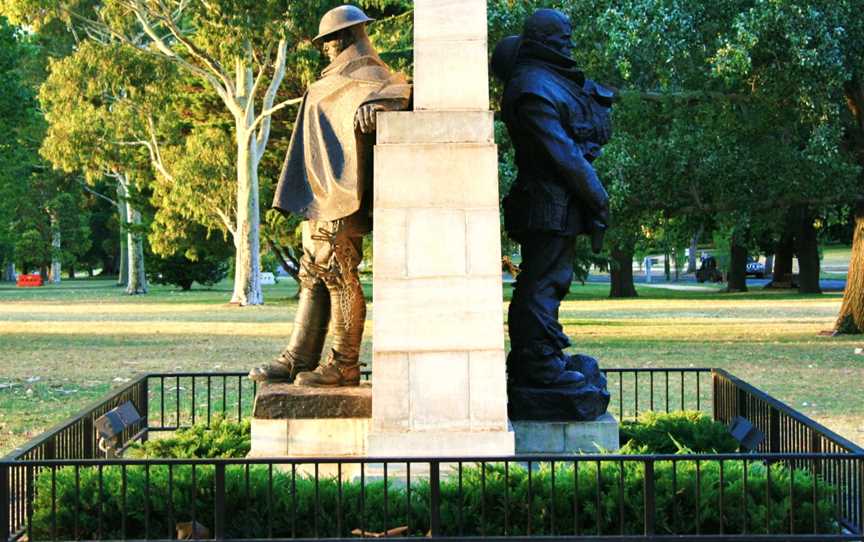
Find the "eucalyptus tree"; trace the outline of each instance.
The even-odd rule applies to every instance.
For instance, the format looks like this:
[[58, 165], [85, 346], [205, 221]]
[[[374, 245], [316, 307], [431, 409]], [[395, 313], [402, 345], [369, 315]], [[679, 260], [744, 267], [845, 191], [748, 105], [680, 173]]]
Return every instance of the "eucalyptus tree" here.
[[22, 123], [26, 124], [27, 113], [32, 110], [33, 99], [32, 94], [22, 80], [19, 65], [24, 49], [15, 30], [4, 18], [0, 17], [0, 263], [3, 269], [2, 280], [12, 280], [14, 273], [14, 243], [15, 233], [11, 226], [15, 215], [15, 205], [20, 199], [21, 186], [18, 179], [22, 173], [22, 154], [19, 139], [21, 135], [19, 129]]
[[[175, 75], [173, 66], [157, 58], [142, 55], [127, 45], [118, 43], [104, 44], [84, 42], [70, 55], [50, 63], [49, 76], [40, 89], [40, 100], [48, 126], [40, 153], [56, 167], [70, 173], [82, 173], [84, 189], [112, 203], [117, 207], [126, 241], [127, 276], [126, 292], [131, 295], [147, 293], [147, 283], [144, 259], [144, 239], [147, 230], [142, 220], [142, 193], [151, 182], [152, 173], [151, 164], [164, 168], [160, 153], [160, 125], [170, 124], [165, 113]], [[106, 177], [114, 181], [116, 195], [107, 196], [90, 188]]]
[[[166, 60], [208, 85], [219, 97], [233, 119], [236, 150], [236, 191], [234, 235], [236, 253], [235, 280], [232, 302], [244, 305], [256, 305], [263, 302], [260, 279], [259, 227], [260, 223], [258, 167], [267, 145], [273, 113], [296, 102], [292, 99], [277, 102], [277, 95], [285, 74], [288, 49], [302, 39], [287, 22], [310, 22], [320, 9], [317, 2], [289, 2], [285, 0], [272, 0], [260, 2], [164, 0], [4, 0], [5, 11], [37, 27], [39, 23], [55, 17], [65, 21], [79, 37], [103, 44], [118, 42], [161, 60]], [[157, 158], [159, 149], [152, 149]]]

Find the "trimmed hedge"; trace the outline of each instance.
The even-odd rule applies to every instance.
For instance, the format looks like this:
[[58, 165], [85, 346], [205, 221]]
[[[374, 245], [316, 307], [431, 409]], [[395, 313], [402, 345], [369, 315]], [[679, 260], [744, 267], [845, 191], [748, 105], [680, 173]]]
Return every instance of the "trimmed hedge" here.
[[[617, 461], [556, 462], [554, 474], [550, 463], [534, 464], [530, 474], [524, 464], [487, 464], [485, 471], [476, 465], [465, 465], [460, 492], [459, 479], [442, 466], [441, 497], [442, 527], [445, 535], [524, 535], [531, 534], [643, 534], [645, 465], [640, 459]], [[654, 461], [657, 534], [716, 534], [722, 532], [728, 534], [753, 533], [789, 533], [793, 523], [795, 533], [833, 533], [839, 530], [830, 498], [834, 489], [808, 473], [779, 463], [769, 467], [749, 459], [744, 493], [744, 459], [740, 460], [723, 462], [721, 507], [721, 463], [710, 460], [695, 461]], [[82, 466], [76, 475], [74, 468], [57, 468], [55, 481], [56, 517], [52, 517], [52, 471], [39, 474], [33, 520], [33, 538], [120, 538], [169, 537], [178, 523], [194, 519], [212, 530], [215, 501], [213, 466], [105, 466], [101, 469]], [[381, 480], [340, 482], [322, 477], [317, 487], [312, 479], [273, 468], [271, 482], [267, 465], [226, 466], [226, 536], [235, 538], [345, 536], [355, 527], [377, 532], [410, 523], [414, 535], [424, 535], [429, 527], [429, 483], [420, 476], [411, 477], [410, 498], [403, 477], [391, 476], [386, 492]], [[620, 453], [736, 452], [737, 446], [724, 426], [697, 412], [642, 415], [637, 421], [622, 423], [621, 436], [625, 446]], [[135, 445], [126, 454], [139, 458], [242, 458], [249, 452], [249, 424], [215, 419], [210, 429], [200, 426], [176, 432], [172, 437]]]
[[736, 453], [739, 449], [738, 442], [730, 435], [725, 425], [698, 411], [681, 411], [670, 413], [645, 412], [635, 420], [621, 422], [620, 429], [621, 453], [672, 454], [687, 451], [698, 453]]
[[[598, 473], [597, 462], [579, 462], [578, 494], [572, 464], [556, 464], [554, 493], [551, 465], [543, 464], [531, 472], [530, 495], [527, 468], [512, 463], [506, 475], [503, 464], [487, 464], [484, 482], [479, 466], [465, 467], [461, 496], [456, 476], [441, 480], [442, 524], [445, 535], [481, 535], [527, 534], [529, 520], [532, 534], [552, 534], [552, 508], [555, 507], [555, 534], [574, 534], [574, 492], [580, 513], [577, 524], [582, 534], [639, 534], [643, 532], [644, 463], [637, 460], [622, 462], [602, 461], [599, 468], [599, 509], [597, 505]], [[170, 494], [168, 466], [126, 466], [125, 527], [124, 533], [123, 467], [103, 467], [100, 499], [99, 468], [80, 468], [77, 492], [73, 467], [56, 470], [56, 535], [63, 539], [168, 537], [177, 522], [191, 520], [193, 504], [197, 521], [212, 529], [214, 504], [214, 467], [175, 466], [171, 469]], [[271, 490], [266, 466], [250, 466], [247, 479], [245, 466], [226, 467], [226, 535], [230, 537], [266, 537], [271, 533], [268, 524], [271, 520], [273, 537], [312, 536], [322, 536], [343, 536], [356, 527], [378, 532], [407, 523], [408, 496], [404, 483], [390, 481], [387, 492], [388, 518], [384, 518], [384, 482], [367, 482], [362, 490], [358, 481], [344, 482], [340, 486], [334, 478], [322, 479], [316, 489], [314, 481], [298, 475], [293, 486], [290, 474], [274, 469]], [[743, 461], [724, 461], [723, 486], [723, 533], [740, 534], [746, 522], [749, 532], [789, 533], [791, 521], [796, 533], [838, 532], [829, 496], [833, 489], [817, 479], [815, 486], [816, 503], [813, 507], [814, 481], [809, 473], [779, 464], [771, 466], [771, 486], [767, 488], [767, 465], [753, 462], [748, 466], [746, 504], [743, 489]], [[692, 461], [678, 461], [674, 491], [671, 460], [655, 462], [656, 530], [662, 534], [712, 533], [720, 532], [720, 464], [715, 461], [701, 461], [697, 501], [696, 463]], [[52, 538], [51, 474], [49, 470], [38, 477], [33, 528], [34, 539]], [[412, 480], [410, 498], [412, 534], [423, 535], [429, 526], [429, 483], [423, 480]], [[149, 505], [149, 525], [145, 525], [145, 511]], [[342, 532], [337, 531], [340, 509]]]
[[251, 424], [249, 420], [238, 422], [228, 421], [220, 415], [213, 417], [209, 428], [204, 424], [198, 424], [193, 427], [179, 430], [169, 437], [134, 444], [128, 448], [123, 456], [131, 458], [177, 458], [181, 459], [202, 458], [242, 458], [247, 456], [251, 448]]

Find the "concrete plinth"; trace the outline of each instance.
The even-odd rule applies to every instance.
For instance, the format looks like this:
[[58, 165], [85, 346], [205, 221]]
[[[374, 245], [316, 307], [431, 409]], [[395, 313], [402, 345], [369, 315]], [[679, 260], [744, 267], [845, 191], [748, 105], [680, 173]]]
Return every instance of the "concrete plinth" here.
[[516, 454], [557, 454], [596, 453], [604, 451], [617, 451], [620, 447], [618, 422], [609, 412], [594, 421], [586, 422], [537, 421], [516, 421], [512, 422], [515, 433], [516, 447]]
[[414, 6], [415, 50], [415, 111], [379, 113], [375, 165], [374, 200], [374, 261], [373, 410], [368, 452], [373, 456], [476, 456], [511, 455], [514, 451], [514, 436], [508, 431], [504, 344], [497, 155], [488, 97], [486, 0], [416, 0]]
[[372, 390], [368, 384], [353, 388], [335, 388], [323, 389], [298, 387], [290, 384], [268, 384], [260, 386], [256, 399], [251, 427], [252, 445], [250, 457], [355, 457], [366, 455], [366, 443], [371, 421]]

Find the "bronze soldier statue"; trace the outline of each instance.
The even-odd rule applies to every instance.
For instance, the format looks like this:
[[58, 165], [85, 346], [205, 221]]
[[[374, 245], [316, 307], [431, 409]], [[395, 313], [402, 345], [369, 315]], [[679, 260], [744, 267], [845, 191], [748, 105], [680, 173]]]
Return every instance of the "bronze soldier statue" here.
[[[272, 206], [284, 213], [297, 213], [307, 218], [302, 227], [303, 253], [301, 259], [299, 302], [291, 337], [286, 348], [274, 362], [252, 369], [249, 377], [259, 381], [293, 381], [298, 385], [321, 387], [357, 386], [360, 379], [359, 356], [366, 311], [358, 270], [362, 257], [362, 237], [371, 230], [372, 156], [378, 111], [405, 110], [409, 104], [411, 88], [402, 74], [394, 74], [379, 57], [369, 40], [364, 25], [373, 20], [357, 7], [343, 4], [325, 14], [314, 42], [321, 44], [331, 63], [322, 73], [321, 78], [310, 86], [302, 102]], [[331, 333], [331, 349], [323, 363], [321, 358], [328, 327]]]
[[522, 262], [509, 310], [508, 320], [511, 349], [507, 360], [510, 419], [540, 419], [591, 420], [605, 413], [609, 398], [605, 380], [593, 358], [562, 352], [571, 344], [558, 320], [559, 305], [569, 290], [573, 276], [574, 243], [577, 235], [591, 235], [594, 250], [599, 252], [608, 219], [608, 195], [591, 164], [611, 135], [610, 108], [615, 94], [585, 77], [572, 60], [571, 23], [562, 12], [541, 8], [526, 21], [522, 35], [503, 39], [493, 55], [493, 72], [506, 84], [500, 109], [514, 147], [518, 176], [504, 202], [505, 229], [522, 248]]

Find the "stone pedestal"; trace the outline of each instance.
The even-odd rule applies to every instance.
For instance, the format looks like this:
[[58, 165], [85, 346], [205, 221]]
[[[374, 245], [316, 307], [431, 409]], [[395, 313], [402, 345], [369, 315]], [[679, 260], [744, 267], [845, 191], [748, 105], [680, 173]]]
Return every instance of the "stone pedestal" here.
[[366, 454], [366, 442], [371, 420], [372, 389], [368, 384], [355, 388], [340, 388], [322, 389], [298, 387], [290, 384], [264, 383], [259, 389], [255, 401], [251, 430], [252, 442], [250, 457], [343, 457], [362, 456]]
[[619, 424], [611, 414], [607, 413], [596, 420], [587, 422], [533, 421], [516, 421], [512, 422], [516, 438], [516, 454], [558, 454], [565, 455], [583, 453], [596, 453], [604, 451], [615, 451], [620, 448], [619, 433]]
[[508, 430], [504, 343], [497, 159], [492, 114], [489, 110], [485, 0], [415, 0], [415, 112], [379, 113], [377, 146], [375, 151], [374, 250], [373, 413], [368, 452], [373, 456], [472, 455], [502, 455], [514, 453], [514, 436]]

